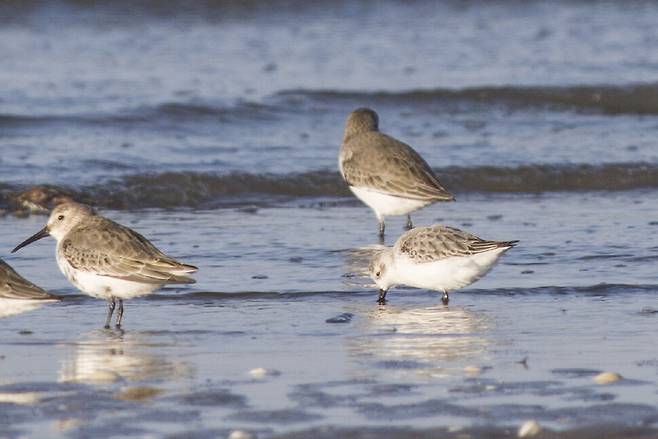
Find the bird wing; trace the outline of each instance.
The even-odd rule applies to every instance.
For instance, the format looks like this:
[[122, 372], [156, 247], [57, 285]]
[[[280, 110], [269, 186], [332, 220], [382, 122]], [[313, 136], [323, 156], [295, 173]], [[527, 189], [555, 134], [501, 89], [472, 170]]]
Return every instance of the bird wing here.
[[181, 263], [165, 255], [140, 234], [128, 228], [107, 219], [100, 218], [95, 224], [75, 229], [68, 233], [61, 244], [61, 251], [68, 263], [76, 269], [106, 276], [143, 283], [159, 284], [194, 283], [193, 279], [184, 275], [196, 271], [197, 267]]
[[28, 281], [21, 276], [8, 265], [4, 261], [0, 260], [0, 298], [9, 299], [47, 300], [56, 300], [60, 298], [50, 294], [34, 284]]
[[342, 147], [340, 165], [343, 176], [348, 184], [352, 186], [369, 188], [390, 195], [422, 200], [441, 201], [451, 201], [455, 198], [443, 187], [427, 162], [410, 146], [382, 133], [376, 132], [368, 132], [348, 140]]
[[404, 234], [395, 244], [396, 253], [403, 255], [419, 263], [433, 262], [451, 257], [462, 257], [485, 252], [500, 248], [511, 248], [519, 241], [494, 241], [484, 240], [474, 235], [454, 228], [436, 225], [435, 226], [416, 228]]

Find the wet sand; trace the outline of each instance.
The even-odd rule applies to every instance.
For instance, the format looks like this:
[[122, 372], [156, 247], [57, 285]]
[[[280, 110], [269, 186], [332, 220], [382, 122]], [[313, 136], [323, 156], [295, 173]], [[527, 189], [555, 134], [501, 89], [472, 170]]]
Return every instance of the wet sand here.
[[[0, 390], [3, 436], [172, 435], [176, 437], [222, 437], [237, 429], [268, 437], [297, 432], [298, 437], [331, 437], [338, 430], [347, 437], [427, 437], [448, 431], [447, 436], [508, 437], [525, 421], [533, 418], [545, 429], [564, 433], [539, 437], [595, 437], [603, 422], [614, 426], [607, 436], [649, 437], [658, 420], [658, 360], [653, 349], [656, 313], [651, 264], [633, 264], [639, 257], [651, 258], [658, 234], [656, 228], [636, 230], [647, 221], [637, 211], [654, 202], [655, 193], [638, 192], [615, 199], [593, 194], [487, 200], [477, 197], [462, 199], [460, 206], [429, 209], [417, 216], [420, 222], [470, 223], [469, 228], [496, 238], [522, 240], [483, 281], [452, 296], [449, 307], [442, 306], [438, 295], [418, 290], [392, 289], [388, 306], [376, 305], [377, 293], [361, 272], [376, 239], [376, 220], [361, 206], [299, 209], [275, 208], [246, 213], [241, 209], [198, 212], [107, 212], [109, 216], [135, 228], [171, 253], [202, 267], [195, 287], [165, 290], [153, 296], [126, 302], [125, 331], [101, 330], [106, 305], [76, 293], [58, 272], [53, 259], [54, 242], [45, 241], [9, 260], [18, 270], [66, 295], [65, 301], [0, 321], [2, 384]], [[7, 249], [45, 219], [34, 215], [28, 219], [4, 218], [8, 231], [0, 242]], [[556, 239], [568, 214], [586, 218], [594, 204], [598, 209], [587, 227], [569, 229], [570, 244]], [[618, 372], [624, 379], [608, 385], [597, 384], [593, 377], [602, 372]], [[501, 211], [502, 218], [486, 218], [481, 212]], [[403, 223], [394, 219], [389, 229], [393, 234]], [[644, 240], [632, 240], [634, 233], [643, 234]], [[625, 234], [614, 234], [624, 222]], [[547, 216], [546, 210], [564, 214]]]

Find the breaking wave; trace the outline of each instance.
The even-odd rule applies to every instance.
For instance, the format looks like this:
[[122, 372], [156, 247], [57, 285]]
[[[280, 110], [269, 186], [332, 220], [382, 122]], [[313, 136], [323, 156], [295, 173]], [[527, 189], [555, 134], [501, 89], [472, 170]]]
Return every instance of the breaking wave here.
[[595, 111], [610, 115], [625, 114], [658, 114], [658, 83], [621, 86], [611, 85], [547, 86], [504, 86], [494, 87], [490, 86], [458, 89], [424, 89], [399, 92], [365, 92], [318, 90], [302, 90], [281, 92], [278, 96], [299, 97], [321, 101], [341, 100], [375, 102], [394, 104], [427, 102], [444, 103], [474, 102], [488, 104], [499, 104], [511, 107], [557, 107], [585, 111]]
[[[350, 196], [350, 192], [338, 173], [334, 171], [323, 170], [289, 174], [213, 173], [177, 172], [135, 174], [79, 188], [48, 186], [23, 187], [0, 182], [0, 206], [7, 210], [27, 207], [33, 210], [59, 200], [64, 196], [112, 209], [169, 208], [214, 208], [250, 205], [268, 205], [303, 198], [337, 198]], [[457, 194], [470, 192], [497, 193], [536, 193], [562, 191], [620, 191], [646, 188], [651, 189], [658, 188], [658, 165], [641, 163], [616, 163], [597, 165], [571, 164], [549, 165], [526, 165], [514, 167], [483, 166], [479, 167], [450, 167], [437, 169], [437, 174], [448, 189]]]

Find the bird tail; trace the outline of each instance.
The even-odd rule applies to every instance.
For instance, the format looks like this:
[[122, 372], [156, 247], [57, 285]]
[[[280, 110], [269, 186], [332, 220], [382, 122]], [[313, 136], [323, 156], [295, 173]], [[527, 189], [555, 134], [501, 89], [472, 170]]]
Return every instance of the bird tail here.
[[496, 243], [498, 248], [511, 248], [516, 246], [519, 242], [519, 240], [514, 240], [510, 241], [501, 241]]
[[181, 275], [190, 274], [195, 272], [198, 271], [198, 267], [192, 265], [179, 263], [177, 267], [173, 270], [171, 272], [176, 275]]

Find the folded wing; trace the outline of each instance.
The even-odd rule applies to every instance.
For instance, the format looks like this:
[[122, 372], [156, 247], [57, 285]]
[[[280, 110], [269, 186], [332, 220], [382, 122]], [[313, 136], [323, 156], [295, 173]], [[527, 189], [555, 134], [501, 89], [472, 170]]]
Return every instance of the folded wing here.
[[395, 250], [399, 255], [403, 255], [419, 263], [433, 262], [452, 257], [463, 257], [502, 248], [511, 248], [519, 241], [494, 241], [484, 240], [474, 235], [454, 228], [436, 225], [414, 229], [404, 234], [395, 245]]
[[197, 267], [181, 263], [167, 256], [159, 250], [144, 237], [130, 229], [106, 219], [91, 226], [71, 231], [61, 245], [63, 254], [70, 265], [79, 270], [92, 272], [99, 275], [143, 283], [162, 284], [188, 284], [196, 281], [185, 275], [197, 271]]
[[341, 170], [345, 179], [349, 185], [357, 187], [366, 187], [390, 195], [421, 200], [438, 201], [451, 201], [455, 198], [443, 187], [430, 167], [419, 154], [408, 145], [379, 132], [368, 132], [352, 139], [343, 147], [345, 151], [341, 159]]

